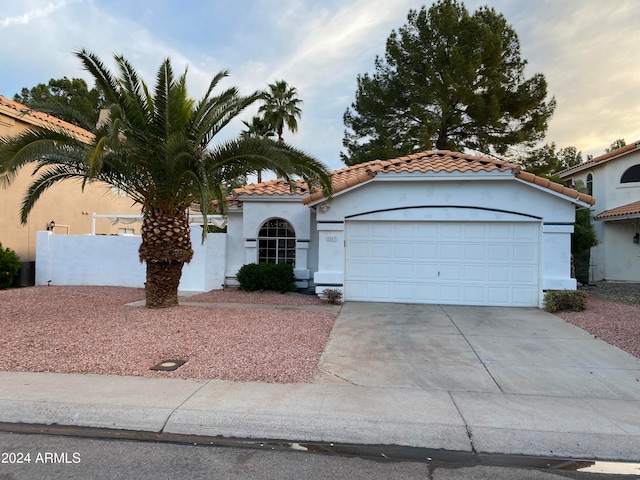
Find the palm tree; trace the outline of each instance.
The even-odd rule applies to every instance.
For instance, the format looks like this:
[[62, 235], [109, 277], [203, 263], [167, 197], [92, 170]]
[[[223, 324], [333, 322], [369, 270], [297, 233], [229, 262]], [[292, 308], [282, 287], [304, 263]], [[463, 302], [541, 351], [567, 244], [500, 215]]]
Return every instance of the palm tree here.
[[288, 85], [286, 81], [281, 80], [267, 86], [270, 88], [262, 94], [263, 105], [259, 108], [258, 112], [263, 114], [263, 119], [275, 129], [278, 136], [279, 141], [283, 142], [282, 136], [285, 126], [294, 134], [298, 129], [297, 118], [301, 117], [302, 112], [298, 105], [303, 104], [302, 100], [297, 98], [297, 89]]
[[88, 145], [65, 129], [32, 129], [11, 138], [0, 138], [0, 182], [9, 183], [22, 166], [35, 164], [37, 176], [26, 192], [20, 217], [24, 224], [30, 211], [43, 192], [60, 181], [80, 178], [83, 187], [88, 182], [102, 181], [123, 190], [141, 206], [143, 214], [142, 241], [139, 251], [140, 260], [146, 262], [146, 305], [152, 309], [178, 305], [177, 293], [183, 265], [193, 257], [187, 213], [190, 204], [199, 203], [204, 216], [212, 210], [208, 200], [213, 196], [224, 207], [224, 185], [230, 180], [259, 169], [273, 171], [291, 184], [299, 177], [329, 193], [331, 189], [330, 177], [325, 166], [314, 158], [289, 146], [265, 138], [240, 138], [209, 147], [216, 134], [243, 110], [261, 97], [259, 92], [242, 97], [234, 87], [215, 95], [213, 91], [227, 74], [225, 70], [214, 77], [202, 99], [196, 102], [187, 96], [186, 73], [174, 79], [170, 59], [164, 60], [158, 71], [153, 93], [127, 60], [119, 55], [114, 56], [120, 75], [114, 78], [96, 55], [82, 50], [75, 54], [105, 93], [110, 113], [108, 121], [96, 127], [94, 140]]
[[[258, 138], [268, 138], [274, 136], [275, 134], [270, 124], [262, 118], [258, 116], [253, 116], [251, 123], [242, 120], [242, 122], [247, 128], [240, 133], [241, 137]], [[262, 183], [262, 170], [256, 170], [257, 179], [257, 183]]]

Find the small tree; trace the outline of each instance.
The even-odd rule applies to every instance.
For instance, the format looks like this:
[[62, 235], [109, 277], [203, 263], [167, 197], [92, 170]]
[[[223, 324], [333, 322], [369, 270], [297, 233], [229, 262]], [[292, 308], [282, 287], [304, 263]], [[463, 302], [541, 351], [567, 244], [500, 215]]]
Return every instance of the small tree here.
[[520, 164], [529, 172], [542, 177], [548, 178], [559, 183], [563, 183], [563, 181], [557, 174], [561, 171], [579, 164], [582, 162], [582, 153], [572, 146], [563, 148], [556, 150], [555, 142], [529, 151], [522, 157], [514, 160]]
[[[575, 277], [581, 284], [589, 284], [589, 272], [591, 248], [598, 244], [592, 221], [592, 215], [589, 209], [577, 210], [574, 228], [574, 232], [572, 236], [571, 249], [574, 263]], [[586, 189], [580, 180], [577, 184], [576, 189], [586, 194]]]
[[17, 255], [11, 248], [3, 248], [0, 242], [0, 289], [5, 289], [11, 286], [16, 275], [19, 271], [21, 264]]

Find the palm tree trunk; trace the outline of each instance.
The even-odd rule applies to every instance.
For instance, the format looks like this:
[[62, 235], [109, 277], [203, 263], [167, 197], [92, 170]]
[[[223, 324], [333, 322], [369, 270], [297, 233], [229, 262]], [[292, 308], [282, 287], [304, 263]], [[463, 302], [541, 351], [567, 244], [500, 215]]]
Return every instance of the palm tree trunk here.
[[193, 256], [188, 221], [186, 214], [176, 216], [155, 212], [145, 212], [141, 231], [142, 241], [139, 251], [140, 260], [147, 263], [145, 288], [146, 296], [146, 307], [151, 308], [164, 308], [178, 305], [178, 288], [184, 263], [190, 261]]

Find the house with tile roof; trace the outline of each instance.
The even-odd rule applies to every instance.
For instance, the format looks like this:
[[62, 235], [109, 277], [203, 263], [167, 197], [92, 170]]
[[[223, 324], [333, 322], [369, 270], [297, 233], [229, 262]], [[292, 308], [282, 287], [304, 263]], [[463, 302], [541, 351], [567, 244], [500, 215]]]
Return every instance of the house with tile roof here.
[[283, 262], [293, 264], [299, 287], [309, 287], [319, 294], [328, 288], [341, 290], [346, 301], [364, 301], [538, 307], [542, 306], [544, 291], [551, 289], [576, 289], [576, 281], [571, 276], [571, 240], [576, 208], [591, 208], [595, 203], [594, 197], [523, 171], [520, 166], [497, 159], [447, 151], [429, 151], [390, 160], [369, 162], [333, 171], [333, 194], [329, 199], [300, 180], [292, 186], [279, 179], [235, 189], [229, 199], [226, 257], [226, 284], [234, 284], [236, 272], [244, 263]]
[[[88, 184], [83, 192], [79, 182], [64, 182], [53, 187], [44, 193], [33, 209], [25, 225], [20, 223], [20, 210], [25, 192], [32, 180], [33, 168], [29, 167], [21, 170], [16, 178], [8, 188], [0, 188], [0, 242], [3, 246], [13, 249], [23, 261], [34, 260], [36, 255], [36, 232], [50, 229], [53, 221], [53, 234], [88, 234], [92, 232], [92, 212], [100, 214], [140, 214], [140, 208], [133, 205], [131, 199], [112, 190], [110, 186], [100, 183]], [[24, 105], [4, 97], [0, 95], [0, 137], [10, 137], [30, 128], [62, 128], [88, 143], [94, 138], [92, 133], [50, 115], [30, 109]], [[106, 218], [96, 221], [96, 234], [139, 233], [139, 226], [127, 225], [125, 229], [121, 229], [122, 225], [113, 226]]]
[[595, 281], [603, 280], [625, 282], [640, 282], [640, 140], [589, 160], [563, 171], [559, 175], [570, 186], [583, 185], [588, 192], [599, 200], [591, 209], [594, 219], [594, 227], [599, 244], [592, 248], [590, 272], [590, 280]]

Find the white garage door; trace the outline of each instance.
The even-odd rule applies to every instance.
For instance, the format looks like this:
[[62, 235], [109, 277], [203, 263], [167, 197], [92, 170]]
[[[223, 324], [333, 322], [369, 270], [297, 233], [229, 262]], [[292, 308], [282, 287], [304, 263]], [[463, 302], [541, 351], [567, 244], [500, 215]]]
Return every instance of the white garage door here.
[[449, 222], [364, 222], [352, 221], [346, 223], [346, 249], [345, 300], [364, 301], [507, 306], [538, 306], [539, 223]]

